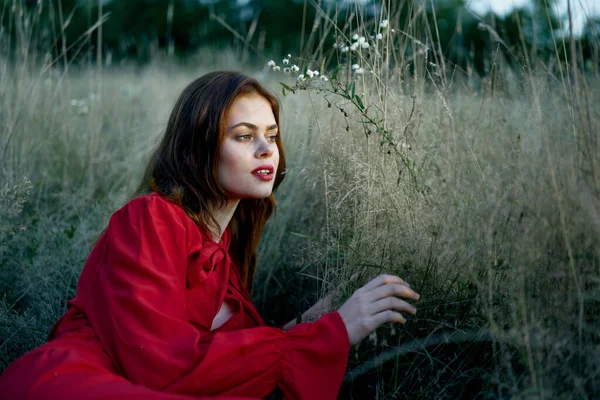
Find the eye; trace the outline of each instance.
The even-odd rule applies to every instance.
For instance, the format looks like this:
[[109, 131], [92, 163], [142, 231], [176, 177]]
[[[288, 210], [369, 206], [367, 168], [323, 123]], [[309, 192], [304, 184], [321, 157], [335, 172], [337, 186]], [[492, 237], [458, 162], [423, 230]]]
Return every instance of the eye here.
[[251, 138], [252, 135], [250, 134], [242, 134], [244, 135], [240, 135], [235, 138], [239, 141], [247, 141], [244, 139]]
[[269, 140], [270, 139], [274, 142], [276, 141], [279, 136], [280, 135], [277, 134], [269, 136]]

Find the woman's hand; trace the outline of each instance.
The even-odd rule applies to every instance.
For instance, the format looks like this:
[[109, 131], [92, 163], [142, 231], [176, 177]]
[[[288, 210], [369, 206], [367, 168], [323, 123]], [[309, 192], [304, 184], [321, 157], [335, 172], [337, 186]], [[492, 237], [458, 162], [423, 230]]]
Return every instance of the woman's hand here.
[[[315, 321], [319, 318], [324, 314], [333, 311], [332, 306], [333, 294], [329, 294], [319, 300], [311, 307], [301, 315], [302, 322], [310, 322]], [[297, 324], [296, 318], [285, 324], [282, 329], [286, 331]]]
[[302, 314], [302, 321], [312, 321], [316, 320], [326, 313], [333, 311], [332, 306], [333, 294], [329, 294], [318, 301], [310, 308]]
[[416, 315], [416, 309], [405, 301], [398, 298], [399, 297], [415, 300], [419, 300], [419, 295], [411, 289], [407, 283], [395, 275], [380, 275], [369, 282], [361, 288], [356, 290], [353, 294], [342, 306], [338, 311], [346, 326], [351, 346], [357, 344], [365, 337], [381, 325], [388, 322], [406, 323], [405, 319], [399, 311]]

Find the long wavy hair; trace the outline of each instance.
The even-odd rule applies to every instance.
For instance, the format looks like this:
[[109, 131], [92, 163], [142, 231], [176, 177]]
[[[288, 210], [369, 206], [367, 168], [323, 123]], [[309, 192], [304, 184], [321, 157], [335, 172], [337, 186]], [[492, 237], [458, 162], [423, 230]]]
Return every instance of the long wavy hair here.
[[[139, 195], [156, 192], [181, 207], [207, 237], [211, 237], [208, 227], [220, 228], [208, 210], [224, 206], [228, 199], [218, 180], [218, 169], [219, 155], [225, 132], [228, 113], [233, 102], [238, 96], [256, 94], [265, 98], [271, 105], [276, 122], [279, 126], [279, 103], [276, 97], [252, 78], [237, 72], [219, 71], [203, 75], [191, 83], [183, 90], [172, 111], [162, 140], [152, 155], [145, 171], [142, 181], [134, 195]], [[256, 272], [257, 250], [264, 226], [276, 207], [273, 193], [267, 199], [241, 199], [229, 225], [231, 234], [230, 256], [238, 267], [245, 285], [250, 291]], [[279, 152], [279, 163], [274, 182], [273, 191], [283, 182], [285, 170], [285, 158], [281, 140], [281, 129], [276, 141]]]

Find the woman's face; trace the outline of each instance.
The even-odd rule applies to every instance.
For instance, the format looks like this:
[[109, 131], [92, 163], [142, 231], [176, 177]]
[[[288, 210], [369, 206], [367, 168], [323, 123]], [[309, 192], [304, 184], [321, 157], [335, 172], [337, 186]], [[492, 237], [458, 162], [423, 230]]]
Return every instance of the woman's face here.
[[[226, 122], [226, 129], [219, 156], [218, 167], [218, 181], [230, 200], [235, 200], [245, 198], [266, 198], [271, 194], [279, 161], [279, 153], [276, 140], [279, 130], [270, 103], [260, 95], [253, 94], [238, 96], [231, 105]], [[257, 170], [267, 170], [268, 174], [262, 174]]]

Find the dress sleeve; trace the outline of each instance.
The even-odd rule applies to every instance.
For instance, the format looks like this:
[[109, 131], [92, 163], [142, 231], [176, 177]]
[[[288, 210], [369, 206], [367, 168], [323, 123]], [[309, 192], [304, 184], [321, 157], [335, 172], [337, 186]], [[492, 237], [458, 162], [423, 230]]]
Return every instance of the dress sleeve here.
[[314, 323], [301, 323], [286, 331], [270, 327], [259, 327], [226, 332], [204, 332], [195, 328], [187, 317], [185, 293], [186, 282], [187, 238], [188, 221], [166, 200], [156, 197], [141, 197], [131, 201], [112, 216], [106, 230], [92, 251], [81, 276], [77, 296], [81, 298], [84, 310], [104, 347], [128, 380], [157, 390], [190, 395], [249, 395], [263, 397], [279, 385], [286, 399], [336, 399], [348, 360], [349, 340], [345, 326], [338, 312], [326, 314]]

